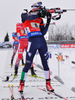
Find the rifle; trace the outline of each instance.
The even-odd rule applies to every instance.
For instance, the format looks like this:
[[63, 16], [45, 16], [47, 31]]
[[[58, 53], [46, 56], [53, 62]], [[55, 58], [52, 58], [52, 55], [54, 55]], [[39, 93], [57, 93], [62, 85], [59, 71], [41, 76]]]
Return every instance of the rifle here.
[[[58, 7], [59, 8], [52, 8], [48, 9], [44, 6], [45, 7], [41, 6], [40, 5], [41, 12], [43, 9], [46, 13], [47, 15], [47, 11], [48, 12], [52, 14], [57, 14], [51, 17], [51, 19], [55, 20], [59, 20], [61, 18], [61, 14], [65, 13], [63, 12], [71, 11], [75, 11], [75, 9], [62, 9]], [[28, 10], [26, 9], [23, 10], [26, 11], [28, 14]], [[46, 16], [41, 16], [44, 18]], [[36, 6], [34, 7], [38, 7], [40, 6]]]
[[52, 8], [48, 10], [48, 12], [53, 13], [63, 13], [69, 11], [75, 11], [75, 9], [64, 9], [56, 8]]
[[52, 19], [55, 20], [59, 20], [61, 18], [61, 14], [65, 13], [63, 12], [71, 11], [75, 11], [75, 9], [62, 9], [58, 7], [59, 8], [54, 8], [46, 9], [46, 8], [41, 6], [41, 9], [45, 9], [46, 12], [50, 12], [52, 14], [57, 14], [54, 16], [52, 16]]

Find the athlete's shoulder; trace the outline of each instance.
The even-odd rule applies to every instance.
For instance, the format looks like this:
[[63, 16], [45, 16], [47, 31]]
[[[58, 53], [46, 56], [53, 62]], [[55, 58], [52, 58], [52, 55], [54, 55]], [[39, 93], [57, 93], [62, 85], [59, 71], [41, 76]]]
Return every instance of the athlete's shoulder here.
[[24, 23], [28, 18], [28, 14], [26, 13], [22, 13], [21, 16], [22, 23]]

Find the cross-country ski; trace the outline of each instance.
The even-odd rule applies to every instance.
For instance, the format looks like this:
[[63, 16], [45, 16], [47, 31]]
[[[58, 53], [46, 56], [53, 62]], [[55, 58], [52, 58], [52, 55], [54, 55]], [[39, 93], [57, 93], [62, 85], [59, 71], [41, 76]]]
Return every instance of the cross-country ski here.
[[38, 89], [48, 93], [50, 95], [51, 94], [56, 96], [60, 98], [66, 100], [70, 100], [54, 92], [46, 91], [48, 90], [37, 87]]
[[24, 100], [25, 100], [24, 95], [21, 91], [20, 93], [21, 99]]

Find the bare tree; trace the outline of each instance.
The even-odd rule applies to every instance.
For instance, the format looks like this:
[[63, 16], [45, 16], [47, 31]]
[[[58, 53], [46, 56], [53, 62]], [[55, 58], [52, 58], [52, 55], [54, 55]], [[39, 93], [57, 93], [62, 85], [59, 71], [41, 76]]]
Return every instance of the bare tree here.
[[[55, 26], [57, 25], [53, 26], [50, 26], [48, 31], [49, 35], [49, 39], [50, 41], [54, 41], [67, 40], [74, 40], [75, 32], [75, 25], [71, 26], [68, 25], [68, 24], [64, 24], [60, 26]], [[74, 37], [73, 35], [74, 33]]]

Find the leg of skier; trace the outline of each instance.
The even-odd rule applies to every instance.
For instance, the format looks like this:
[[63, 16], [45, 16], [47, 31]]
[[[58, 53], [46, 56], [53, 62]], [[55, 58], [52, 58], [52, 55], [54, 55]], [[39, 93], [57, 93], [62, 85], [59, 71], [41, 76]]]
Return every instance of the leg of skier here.
[[31, 71], [31, 75], [36, 75], [35, 71], [34, 73], [34, 67], [32, 62], [32, 65], [30, 69]]
[[[26, 61], [25, 66], [22, 71], [21, 76], [21, 78], [19, 88], [19, 92], [23, 92], [24, 85], [27, 75], [28, 71], [30, 68], [35, 54], [37, 49], [34, 45], [30, 46], [31, 44], [31, 42], [28, 42], [29, 45], [28, 46], [26, 54]], [[32, 44], [33, 44], [33, 43], [32, 42]], [[34, 49], [33, 50], [33, 48], [34, 48]]]
[[16, 53], [18, 49], [18, 44], [14, 44], [14, 48], [13, 53], [11, 60], [11, 67], [13, 65], [13, 61]]
[[[33, 62], [30, 69], [31, 71], [31, 75], [36, 75], [35, 70], [34, 72], [34, 67]], [[26, 52], [27, 50], [28, 45], [26, 48]]]
[[25, 65], [24, 60], [22, 55], [22, 59], [21, 62], [22, 60], [22, 65]]
[[54, 90], [51, 85], [50, 72], [48, 65], [48, 61], [47, 63], [48, 59], [49, 56], [48, 55], [47, 45], [46, 47], [46, 42], [44, 40], [42, 46], [39, 50], [39, 52], [41, 59], [44, 70], [45, 80], [46, 78], [46, 87], [48, 91], [53, 92]]
[[18, 72], [18, 69], [20, 61], [23, 57], [24, 47], [24, 43], [22, 42], [19, 43], [18, 55], [15, 65], [15, 69], [14, 76], [16, 76]]

